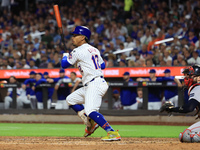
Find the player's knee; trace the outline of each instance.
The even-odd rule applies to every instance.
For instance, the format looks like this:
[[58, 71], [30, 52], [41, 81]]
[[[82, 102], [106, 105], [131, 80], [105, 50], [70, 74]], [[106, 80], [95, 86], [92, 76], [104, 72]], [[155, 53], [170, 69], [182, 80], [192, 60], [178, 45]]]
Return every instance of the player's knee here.
[[72, 105], [73, 105], [71, 100], [70, 95], [66, 97], [66, 101], [69, 106]]
[[92, 112], [94, 112], [98, 110], [90, 109], [85, 108], [85, 113], [88, 117]]
[[191, 136], [191, 130], [187, 129], [184, 130], [184, 131], [179, 134], [179, 140], [182, 142], [188, 142], [188, 143], [192, 142], [191, 139], [190, 134]]

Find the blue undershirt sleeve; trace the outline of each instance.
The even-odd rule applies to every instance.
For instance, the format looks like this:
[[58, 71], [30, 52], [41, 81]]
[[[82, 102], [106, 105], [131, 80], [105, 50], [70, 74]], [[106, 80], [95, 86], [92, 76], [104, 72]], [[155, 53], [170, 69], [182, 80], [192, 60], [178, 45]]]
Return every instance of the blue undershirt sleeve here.
[[64, 56], [61, 61], [61, 65], [63, 69], [64, 67], [64, 69], [69, 67], [70, 66], [72, 65], [68, 62], [67, 57], [68, 56]]
[[104, 61], [101, 65], [101, 69], [105, 69], [105, 64]]

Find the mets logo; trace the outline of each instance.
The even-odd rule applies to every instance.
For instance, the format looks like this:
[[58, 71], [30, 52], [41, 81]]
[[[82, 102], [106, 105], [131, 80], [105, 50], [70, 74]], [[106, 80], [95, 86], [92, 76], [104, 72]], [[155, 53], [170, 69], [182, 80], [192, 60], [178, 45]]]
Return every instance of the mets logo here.
[[69, 59], [72, 59], [72, 54], [70, 52], [69, 56]]

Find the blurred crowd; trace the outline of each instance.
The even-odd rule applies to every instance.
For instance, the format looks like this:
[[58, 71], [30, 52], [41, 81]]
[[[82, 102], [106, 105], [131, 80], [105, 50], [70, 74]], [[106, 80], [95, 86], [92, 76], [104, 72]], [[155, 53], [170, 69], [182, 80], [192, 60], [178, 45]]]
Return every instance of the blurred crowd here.
[[[106, 67], [129, 67], [177, 66], [184, 66], [191, 65], [196, 63], [200, 64], [200, 44], [199, 40], [200, 22], [200, 1], [196, 0], [185, 0], [181, 1], [175, 0], [170, 4], [164, 0], [100, 0], [96, 1], [88, 0], [71, 0], [59, 3], [60, 12], [62, 20], [65, 44], [68, 50], [65, 50], [57, 25], [54, 13], [53, 6], [55, 1], [49, 1], [43, 0], [42, 2], [38, 1], [30, 3], [27, 10], [22, 10], [18, 12], [5, 8], [1, 8], [0, 23], [0, 69], [17, 69], [28, 68], [32, 69], [41, 68], [60, 68], [60, 61], [64, 52], [71, 52], [74, 47], [71, 43], [70, 39], [71, 37], [70, 32], [78, 25], [88, 26], [92, 33], [90, 43], [99, 49], [106, 63]], [[116, 51], [125, 49], [132, 48], [132, 50], [123, 53], [113, 54]], [[160, 44], [155, 44], [156, 41], [160, 41], [169, 38], [173, 39], [168, 42], [163, 42]]]

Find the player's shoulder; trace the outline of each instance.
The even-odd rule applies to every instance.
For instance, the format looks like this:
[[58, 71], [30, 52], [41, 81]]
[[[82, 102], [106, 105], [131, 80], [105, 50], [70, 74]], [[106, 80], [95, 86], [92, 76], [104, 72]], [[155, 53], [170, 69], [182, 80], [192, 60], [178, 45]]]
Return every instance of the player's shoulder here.
[[191, 86], [190, 87], [188, 90], [188, 94], [189, 93], [193, 90], [195, 89], [196, 91], [198, 89], [199, 91], [200, 87], [200, 83], [195, 83], [197, 84], [194, 84]]

